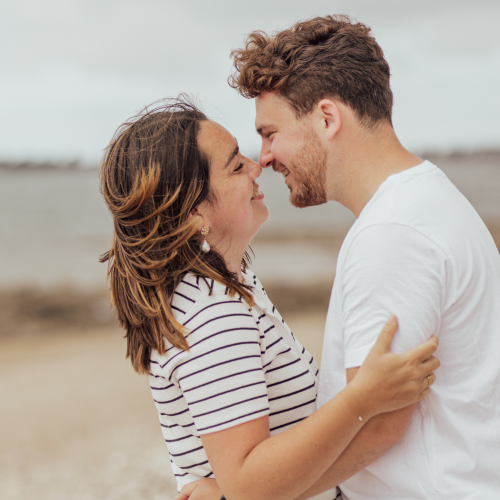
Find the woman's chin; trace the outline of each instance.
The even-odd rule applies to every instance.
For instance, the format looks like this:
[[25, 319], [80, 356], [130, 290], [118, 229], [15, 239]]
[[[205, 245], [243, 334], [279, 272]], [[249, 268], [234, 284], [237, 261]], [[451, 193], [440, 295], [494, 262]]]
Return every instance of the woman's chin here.
[[265, 213], [266, 213], [264, 222], [263, 223], [267, 222], [268, 221], [270, 216], [270, 212], [268, 207], [264, 202], [263, 204], [265, 208]]
[[268, 222], [270, 216], [270, 212], [268, 207], [266, 206], [268, 205], [263, 204], [263, 209], [262, 218], [259, 226], [259, 230], [266, 222]]

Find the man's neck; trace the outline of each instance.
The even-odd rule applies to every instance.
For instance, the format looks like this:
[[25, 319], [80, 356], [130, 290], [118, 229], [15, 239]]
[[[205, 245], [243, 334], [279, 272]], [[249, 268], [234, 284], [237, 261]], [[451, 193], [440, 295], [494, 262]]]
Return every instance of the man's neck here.
[[335, 186], [335, 179], [333, 179], [332, 199], [339, 202], [351, 210], [357, 218], [363, 209], [373, 196], [383, 182], [390, 176], [421, 164], [422, 160], [405, 149], [398, 140], [391, 126], [387, 123], [377, 133], [356, 135], [346, 145], [348, 149], [343, 156], [344, 160], [341, 167], [342, 171], [339, 177], [340, 185]]

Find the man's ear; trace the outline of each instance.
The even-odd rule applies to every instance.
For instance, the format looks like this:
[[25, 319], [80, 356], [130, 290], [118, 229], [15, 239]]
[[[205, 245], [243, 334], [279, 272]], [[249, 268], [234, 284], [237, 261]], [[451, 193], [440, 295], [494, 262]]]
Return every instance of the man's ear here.
[[328, 140], [332, 140], [339, 130], [342, 124], [342, 118], [339, 106], [334, 100], [328, 99], [322, 99], [317, 105], [315, 110], [318, 120], [320, 120], [320, 126], [325, 138]]

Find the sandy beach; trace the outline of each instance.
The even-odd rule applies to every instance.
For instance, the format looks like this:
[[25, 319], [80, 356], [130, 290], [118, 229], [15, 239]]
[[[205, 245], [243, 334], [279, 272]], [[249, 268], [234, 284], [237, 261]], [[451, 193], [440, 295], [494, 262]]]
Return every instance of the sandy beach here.
[[[0, 497], [4, 500], [25, 500], [30, 497], [39, 500], [93, 499], [108, 500], [147, 500], [172, 499], [177, 492], [170, 466], [167, 449], [163, 440], [146, 378], [135, 374], [125, 356], [125, 344], [122, 331], [114, 325], [99, 326], [84, 318], [82, 311], [75, 307], [73, 322], [70, 301], [66, 299], [66, 314], [58, 319], [43, 317], [38, 319], [33, 315], [24, 332], [11, 332], [0, 339], [0, 391], [6, 404], [0, 405], [0, 420], [2, 424], [0, 435]], [[326, 309], [302, 313], [288, 314], [288, 321], [297, 336], [319, 360]], [[62, 310], [60, 295], [54, 295], [53, 310]], [[11, 305], [17, 300], [11, 298]]]
[[[0, 433], [0, 497], [4, 500], [25, 500], [29, 498], [40, 500], [119, 500], [169, 500], [176, 496], [176, 486], [146, 378], [135, 374], [125, 356], [125, 341], [107, 301], [105, 292], [89, 293], [67, 289], [45, 292], [25, 290], [0, 292], [0, 325], [0, 391], [6, 404], [0, 405], [0, 419], [2, 426]], [[330, 287], [325, 282], [297, 287], [285, 284], [268, 288], [268, 292], [301, 343], [320, 361], [322, 344]], [[496, 242], [500, 248], [500, 227], [494, 231]]]

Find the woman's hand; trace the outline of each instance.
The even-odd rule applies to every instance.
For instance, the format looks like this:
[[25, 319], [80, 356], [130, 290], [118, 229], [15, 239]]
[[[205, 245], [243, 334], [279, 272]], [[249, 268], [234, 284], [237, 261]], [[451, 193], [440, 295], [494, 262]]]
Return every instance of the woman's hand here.
[[220, 500], [222, 493], [215, 479], [202, 479], [190, 483], [184, 486], [174, 500]]
[[377, 414], [393, 411], [419, 401], [429, 394], [431, 386], [435, 379], [434, 371], [439, 367], [440, 363], [438, 359], [432, 355], [438, 347], [438, 339], [434, 336], [428, 341], [402, 354], [396, 354], [390, 351], [391, 342], [398, 328], [397, 318], [393, 314], [384, 327], [375, 344], [354, 378], [343, 391], [353, 408], [364, 418], [369, 418]]

